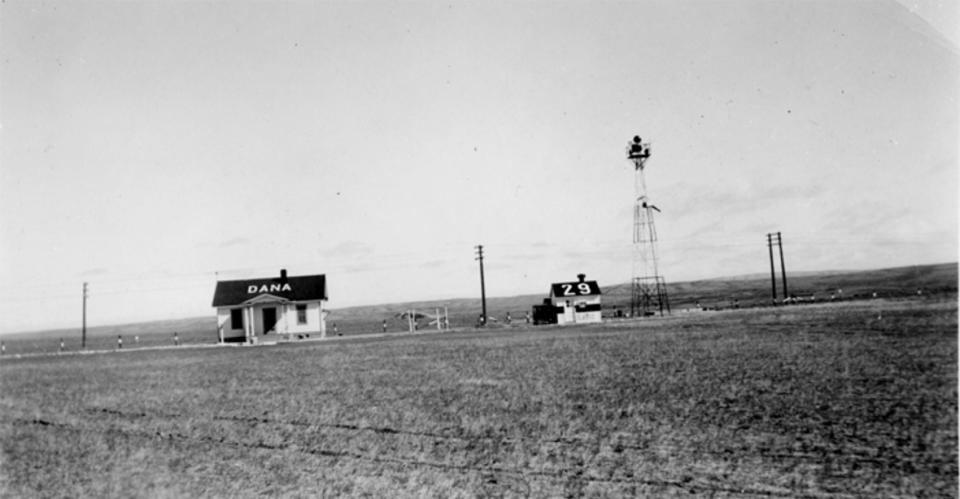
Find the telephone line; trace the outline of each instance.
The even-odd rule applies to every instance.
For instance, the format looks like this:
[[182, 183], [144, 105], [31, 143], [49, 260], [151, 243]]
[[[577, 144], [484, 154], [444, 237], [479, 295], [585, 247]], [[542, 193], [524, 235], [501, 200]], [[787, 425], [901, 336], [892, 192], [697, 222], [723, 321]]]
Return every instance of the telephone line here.
[[[273, 271], [282, 265], [244, 267], [151, 276], [144, 274], [127, 277], [97, 279], [88, 277], [86, 282], [95, 282], [99, 287], [115, 283], [210, 279], [211, 283], [218, 277], [233, 274], [250, 274]], [[333, 270], [352, 272], [363, 272], [396, 269], [437, 261], [435, 252], [426, 257], [414, 252], [403, 252], [375, 256], [368, 261], [378, 264], [363, 268], [356, 268], [356, 264], [345, 260], [324, 267], [326, 271]], [[914, 238], [919, 235], [912, 235], [910, 239], [866, 238], [853, 236], [845, 237], [824, 237], [810, 234], [814, 237], [804, 237], [802, 232], [799, 237], [795, 236], [791, 244], [803, 247], [828, 243], [861, 242], [877, 244], [895, 245], [954, 246], [956, 241], [926, 241]], [[528, 251], [503, 253], [503, 260], [517, 258], [533, 258], [557, 251], [569, 251], [577, 254], [598, 255], [612, 254], [630, 250], [631, 244], [620, 241], [598, 241], [583, 249], [578, 249], [579, 245], [546, 244], [548, 250], [534, 253]], [[755, 245], [740, 237], [708, 241], [697, 241], [693, 244], [671, 245], [674, 251], [705, 249], [721, 247], [747, 247]], [[75, 279], [34, 283], [25, 283], [18, 286], [18, 290], [62, 289], [75, 285]], [[22, 302], [35, 300], [20, 294], [0, 296], [0, 302]], [[70, 294], [52, 294], [36, 293], [44, 295], [36, 300], [46, 300], [74, 296]], [[690, 237], [659, 240], [663, 244], [677, 243], [696, 239]], [[503, 245], [510, 248], [527, 248], [543, 244], [510, 243]], [[169, 288], [149, 288], [137, 291], [187, 289], [195, 285]], [[318, 266], [319, 260], [286, 265], [291, 266]], [[455, 263], [456, 259], [451, 257], [448, 262]]]

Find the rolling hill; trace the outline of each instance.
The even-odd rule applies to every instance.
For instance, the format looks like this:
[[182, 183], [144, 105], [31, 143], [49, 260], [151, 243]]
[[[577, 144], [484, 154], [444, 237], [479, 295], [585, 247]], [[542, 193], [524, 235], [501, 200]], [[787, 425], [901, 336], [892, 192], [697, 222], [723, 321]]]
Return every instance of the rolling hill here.
[[[878, 298], [903, 298], [917, 295], [917, 290], [926, 295], [956, 294], [958, 279], [958, 263], [945, 263], [860, 271], [831, 271], [788, 274], [788, 288], [791, 295], [828, 299], [832, 293], [838, 299], [872, 298], [875, 292]], [[327, 319], [329, 333], [337, 324], [338, 334], [347, 335], [382, 332], [382, 324], [386, 319], [388, 332], [407, 331], [407, 321], [397, 315], [409, 309], [433, 315], [438, 307], [446, 307], [452, 328], [475, 326], [481, 307], [480, 298], [476, 297], [428, 301], [383, 304], [333, 309]], [[181, 344], [214, 343], [217, 339], [215, 316], [208, 316], [128, 324], [88, 327], [87, 349], [115, 348], [118, 335], [123, 335], [126, 347], [173, 345], [173, 333], [177, 333]], [[698, 306], [705, 308], [725, 308], [736, 304], [741, 307], [769, 305], [771, 299], [770, 278], [764, 274], [673, 283], [667, 282], [672, 311], [690, 310]], [[80, 332], [78, 328], [2, 335], [9, 351], [55, 351], [61, 338], [65, 339], [67, 350], [79, 348]], [[545, 293], [515, 296], [487, 298], [487, 307], [492, 327], [501, 326], [508, 311], [514, 321], [523, 322], [525, 313], [545, 298]], [[603, 303], [605, 315], [617, 309], [630, 310], [630, 283], [622, 283], [605, 286], [600, 282], [604, 294]], [[782, 296], [781, 281], [777, 281], [777, 291]], [[431, 327], [421, 318], [420, 328]]]

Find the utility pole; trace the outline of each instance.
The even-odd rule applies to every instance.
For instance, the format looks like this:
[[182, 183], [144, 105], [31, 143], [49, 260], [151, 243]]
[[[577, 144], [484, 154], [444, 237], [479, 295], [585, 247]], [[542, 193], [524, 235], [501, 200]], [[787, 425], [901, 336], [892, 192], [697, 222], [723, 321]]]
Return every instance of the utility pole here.
[[776, 283], [774, 262], [774, 258], [772, 249], [773, 243], [772, 238], [773, 234], [768, 232], [767, 238], [770, 262], [771, 281], [772, 289], [772, 300], [775, 305], [777, 297], [776, 287]]
[[780, 257], [783, 294], [784, 299], [788, 298], [787, 279], [785, 270], [785, 266], [783, 254], [782, 241], [781, 233], [778, 231], [776, 234]]
[[476, 248], [478, 256], [474, 259], [479, 261], [481, 288], [482, 309], [481, 322], [481, 326], [485, 326], [487, 323], [487, 313], [485, 295], [484, 269], [483, 264], [483, 246], [479, 244]]
[[775, 304], [777, 298], [773, 248], [774, 242], [778, 246], [781, 269], [783, 296], [785, 301], [789, 298], [782, 243], [782, 236], [781, 232], [767, 233], [767, 240], [770, 259], [770, 264], [772, 291], [772, 296]]
[[82, 348], [86, 349], [85, 348], [86, 334], [86, 309], [88, 294], [88, 283], [84, 281], [83, 286], [82, 298], [83, 303], [82, 326]]

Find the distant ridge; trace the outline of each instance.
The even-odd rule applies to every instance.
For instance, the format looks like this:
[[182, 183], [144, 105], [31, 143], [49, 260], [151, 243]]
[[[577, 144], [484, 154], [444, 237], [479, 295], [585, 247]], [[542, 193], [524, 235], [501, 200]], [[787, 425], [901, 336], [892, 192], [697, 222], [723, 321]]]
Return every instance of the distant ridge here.
[[[700, 279], [687, 282], [731, 281], [740, 281], [764, 279], [770, 280], [770, 273], [753, 273], [731, 276], [726, 276]], [[788, 279], [792, 277], [808, 277], [834, 275], [838, 275], [852, 273], [858, 271], [841, 271], [829, 270], [827, 271], [810, 271], [788, 272]], [[779, 269], [778, 272], [778, 279], [779, 277]]]
[[[826, 298], [842, 289], [842, 299], [869, 298], [875, 293], [882, 298], [901, 298], [916, 295], [918, 290], [927, 295], [956, 294], [958, 286], [958, 262], [867, 270], [837, 271], [787, 272], [788, 287], [791, 295]], [[388, 322], [388, 330], [394, 331], [406, 327], [406, 321], [394, 317], [401, 312], [412, 308], [430, 315], [445, 304], [453, 327], [473, 326], [480, 313], [480, 298], [473, 297], [378, 304], [331, 309], [328, 326], [337, 323], [340, 333], [381, 332], [384, 319]], [[698, 304], [705, 307], [726, 306], [733, 302], [744, 307], [770, 304], [771, 298], [770, 275], [760, 273], [728, 277], [711, 278], [667, 284], [671, 308], [676, 311], [694, 307]], [[155, 335], [172, 335], [175, 331], [185, 338], [199, 331], [203, 338], [216, 339], [216, 320], [212, 311], [210, 316], [88, 327], [88, 336], [138, 335], [144, 337]], [[546, 297], [546, 292], [539, 294], [487, 298], [488, 315], [502, 323], [509, 311], [514, 321], [524, 321], [524, 314]], [[628, 282], [601, 284], [605, 312], [616, 308], [628, 310], [630, 305], [630, 286]], [[45, 338], [76, 335], [79, 327], [52, 330], [3, 334], [2, 338]], [[778, 297], [782, 294], [781, 281], [778, 273], [777, 282]], [[428, 327], [425, 320], [421, 327]]]

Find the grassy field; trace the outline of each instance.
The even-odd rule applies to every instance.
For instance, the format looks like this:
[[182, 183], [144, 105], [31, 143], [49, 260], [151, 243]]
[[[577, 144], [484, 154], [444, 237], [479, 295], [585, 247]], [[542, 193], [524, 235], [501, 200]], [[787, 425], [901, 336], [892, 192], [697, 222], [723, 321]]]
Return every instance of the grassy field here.
[[908, 497], [957, 495], [957, 302], [949, 299], [879, 300], [796, 307], [708, 312], [574, 328], [538, 327], [251, 347], [196, 348], [14, 359], [8, 356], [0, 361], [0, 497], [386, 496], [447, 497], [502, 496]]

